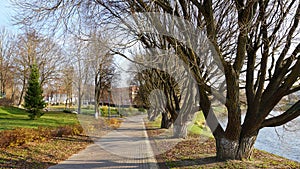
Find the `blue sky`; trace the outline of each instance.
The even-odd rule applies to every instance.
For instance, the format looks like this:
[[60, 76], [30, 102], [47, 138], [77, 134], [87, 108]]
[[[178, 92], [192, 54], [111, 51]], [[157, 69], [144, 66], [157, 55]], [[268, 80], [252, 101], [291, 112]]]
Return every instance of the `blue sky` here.
[[11, 31], [15, 31], [17, 30], [16, 26], [13, 26], [12, 23], [11, 18], [12, 20], [11, 16], [13, 15], [13, 9], [11, 8], [10, 1], [8, 0], [0, 0], [0, 28], [5, 27], [9, 30]]

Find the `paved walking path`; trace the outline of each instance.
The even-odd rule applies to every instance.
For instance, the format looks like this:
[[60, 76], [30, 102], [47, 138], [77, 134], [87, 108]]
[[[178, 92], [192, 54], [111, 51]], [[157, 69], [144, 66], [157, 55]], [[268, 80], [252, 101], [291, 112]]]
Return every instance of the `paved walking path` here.
[[115, 168], [125, 168], [154, 169], [158, 168], [145, 128], [143, 120], [144, 115], [139, 115], [141, 116], [128, 117], [121, 125], [117, 130], [115, 130], [95, 141], [95, 144], [90, 145], [84, 150], [70, 157], [69, 159], [49, 168], [50, 169], [82, 169]]

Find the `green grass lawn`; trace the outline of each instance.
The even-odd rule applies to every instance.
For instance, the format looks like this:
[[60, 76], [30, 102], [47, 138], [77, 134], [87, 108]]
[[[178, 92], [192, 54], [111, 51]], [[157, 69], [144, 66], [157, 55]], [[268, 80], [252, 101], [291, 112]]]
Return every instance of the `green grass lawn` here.
[[[194, 119], [193, 119], [192, 123], [188, 125], [188, 132], [189, 134], [193, 134], [200, 135], [200, 134], [205, 136], [212, 137], [211, 131], [210, 131], [209, 127], [204, 125], [205, 120], [202, 112], [197, 112]], [[149, 122], [149, 125], [154, 128], [160, 128], [161, 124], [161, 115], [157, 117], [155, 121], [153, 121]]]
[[0, 107], [0, 130], [8, 130], [16, 128], [38, 128], [39, 126], [44, 127], [53, 127], [62, 126], [66, 125], [79, 124], [78, 120], [77, 119], [76, 114], [71, 114], [60, 112], [50, 111], [45, 113], [40, 119], [34, 120], [29, 120], [28, 114], [25, 110], [14, 107]]
[[[114, 116], [117, 115], [121, 114], [123, 116], [131, 116], [138, 115], [142, 113], [146, 113], [144, 109], [140, 109], [131, 107], [125, 107], [127, 108], [117, 106], [115, 107], [110, 107], [110, 115]], [[94, 116], [95, 114], [95, 112], [94, 105], [82, 105], [81, 112], [81, 114], [86, 115]], [[65, 110], [65, 105], [52, 105], [47, 108], [52, 111], [61, 111]], [[104, 109], [105, 109], [105, 114], [104, 112], [103, 116], [107, 116], [108, 114], [108, 106], [100, 106], [100, 111]], [[75, 106], [71, 106], [71, 108], [67, 108], [67, 110], [73, 111], [77, 111], [77, 107]]]
[[188, 129], [189, 133], [199, 135], [203, 135], [208, 137], [212, 137], [212, 134], [208, 126], [203, 124], [205, 123], [205, 119], [204, 116], [202, 112], [197, 112], [195, 115], [195, 117], [192, 122], [188, 127]]

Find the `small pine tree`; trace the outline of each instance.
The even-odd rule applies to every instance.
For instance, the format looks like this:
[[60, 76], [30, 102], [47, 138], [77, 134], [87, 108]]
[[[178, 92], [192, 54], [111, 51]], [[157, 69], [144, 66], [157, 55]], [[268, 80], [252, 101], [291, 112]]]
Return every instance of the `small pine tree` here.
[[43, 101], [42, 90], [41, 85], [39, 81], [39, 70], [36, 64], [33, 64], [31, 67], [31, 71], [30, 76], [28, 82], [28, 86], [25, 97], [25, 102], [24, 106], [27, 110], [29, 114], [29, 118], [33, 120], [34, 119], [41, 117], [44, 113], [43, 114], [42, 110], [45, 106], [45, 102]]

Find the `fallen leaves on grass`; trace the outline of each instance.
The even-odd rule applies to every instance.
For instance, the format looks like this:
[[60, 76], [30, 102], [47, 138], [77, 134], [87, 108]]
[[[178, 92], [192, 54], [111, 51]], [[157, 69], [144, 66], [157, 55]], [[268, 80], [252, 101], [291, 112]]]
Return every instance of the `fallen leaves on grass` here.
[[58, 137], [74, 135], [78, 135], [82, 133], [83, 131], [82, 127], [79, 125], [75, 125], [71, 126], [63, 126], [54, 128], [48, 127], [39, 127], [38, 129], [26, 128], [17, 128], [13, 130], [9, 130], [1, 131], [0, 134], [0, 148], [12, 147], [21, 146], [28, 143], [33, 142], [39, 142], [44, 141], [50, 139], [54, 137]]
[[85, 136], [64, 136], [62, 137], [56, 137], [41, 143], [33, 142], [28, 143], [21, 146], [4, 148], [0, 149], [0, 168], [10, 168], [25, 169], [23, 168], [40, 169], [47, 168], [52, 165], [54, 165], [61, 161], [66, 159], [75, 153], [83, 149], [88, 145], [92, 143], [89, 138]]

